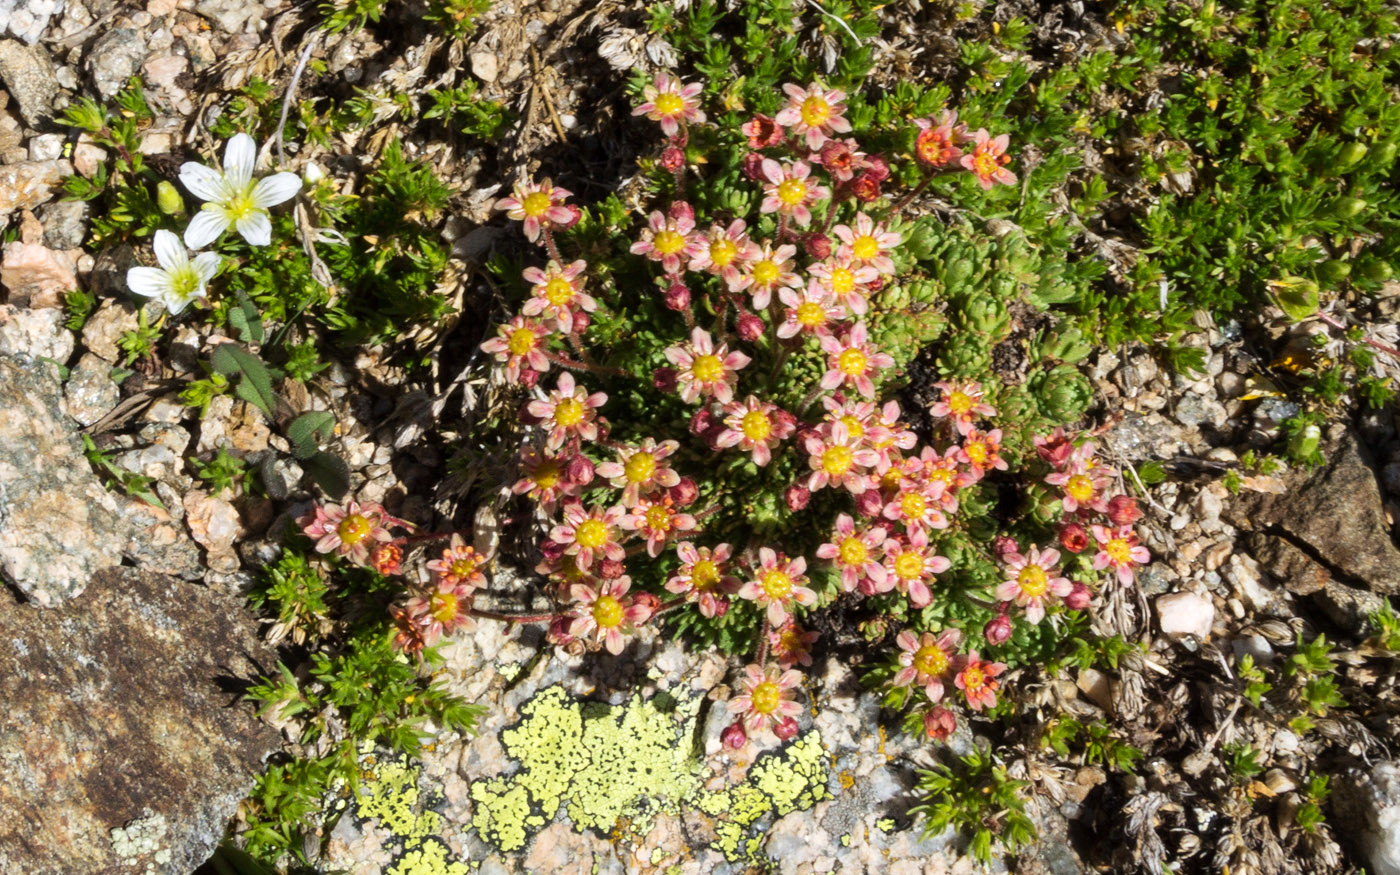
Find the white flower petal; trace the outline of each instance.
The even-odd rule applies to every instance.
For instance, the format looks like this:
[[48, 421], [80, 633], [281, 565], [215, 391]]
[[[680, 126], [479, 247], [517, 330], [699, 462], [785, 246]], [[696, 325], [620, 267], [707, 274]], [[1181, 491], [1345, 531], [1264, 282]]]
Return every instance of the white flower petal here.
[[162, 269], [151, 267], [133, 267], [128, 270], [127, 277], [127, 285], [131, 292], [146, 297], [157, 297], [165, 295], [172, 288], [171, 277]]
[[202, 253], [193, 258], [192, 267], [200, 276], [203, 282], [209, 282], [217, 273], [221, 264], [221, 257], [215, 253]]
[[182, 298], [177, 295], [170, 294], [163, 297], [162, 301], [172, 315], [180, 313], [189, 303], [195, 296], [193, 295], [188, 298]]
[[237, 133], [227, 143], [224, 161], [224, 175], [235, 189], [245, 189], [251, 180], [257, 157], [257, 147], [251, 136], [245, 133]]
[[225, 182], [221, 173], [195, 162], [186, 162], [181, 167], [179, 177], [180, 181], [191, 194], [203, 201], [219, 201], [224, 199]]
[[154, 236], [153, 247], [158, 263], [169, 272], [188, 264], [189, 260], [185, 247], [177, 235], [167, 230], [161, 229], [156, 231]]
[[301, 187], [301, 181], [295, 174], [288, 172], [281, 172], [265, 178], [258, 182], [252, 193], [253, 202], [259, 207], [266, 208], [280, 204], [294, 197], [299, 191]]
[[270, 244], [271, 240], [272, 226], [267, 212], [263, 210], [255, 210], [237, 220], [236, 225], [238, 231], [250, 245], [260, 246]]
[[191, 249], [198, 250], [217, 240], [230, 224], [228, 218], [219, 210], [206, 207], [194, 217], [186, 229], [184, 235], [184, 243]]

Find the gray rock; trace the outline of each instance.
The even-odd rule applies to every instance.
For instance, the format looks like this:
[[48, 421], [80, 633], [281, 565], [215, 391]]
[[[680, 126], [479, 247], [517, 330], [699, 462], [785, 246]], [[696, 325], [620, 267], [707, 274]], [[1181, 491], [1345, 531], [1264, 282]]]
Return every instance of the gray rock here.
[[121, 335], [128, 331], [135, 330], [139, 325], [137, 310], [128, 300], [107, 299], [102, 302], [85, 323], [82, 330], [82, 340], [85, 347], [103, 359], [114, 363], [120, 361], [123, 355], [117, 343]]
[[67, 315], [61, 310], [53, 309], [33, 310], [6, 304], [0, 306], [0, 356], [9, 356], [35, 360], [46, 358], [64, 364], [74, 353], [75, 341], [74, 334], [63, 325]]
[[12, 40], [0, 40], [0, 80], [17, 103], [21, 117], [29, 127], [36, 128], [51, 117], [54, 110], [53, 102], [60, 91], [51, 58], [43, 46], [22, 44]]
[[212, 21], [222, 30], [230, 34], [239, 34], [250, 28], [256, 30], [261, 24], [266, 10], [261, 4], [244, 2], [244, 0], [201, 0], [194, 9], [198, 14]]
[[88, 202], [78, 201], [52, 201], [40, 207], [36, 214], [43, 224], [44, 230], [42, 241], [46, 247], [57, 250], [69, 250], [81, 247], [87, 236], [87, 222], [90, 209]]
[[113, 409], [120, 400], [120, 389], [110, 376], [113, 365], [91, 353], [85, 353], [72, 370], [65, 388], [65, 409], [69, 416], [84, 426], [92, 425]]
[[0, 220], [4, 220], [16, 211], [35, 208], [49, 201], [60, 186], [63, 178], [73, 173], [73, 166], [66, 159], [41, 162], [24, 161], [0, 166]]
[[5, 28], [0, 30], [0, 36], [6, 31], [31, 46], [39, 40], [53, 17], [61, 13], [65, 5], [64, 0], [0, 0], [0, 21], [6, 22]]
[[0, 785], [0, 871], [44, 875], [75, 873], [189, 873], [209, 857], [266, 756], [278, 750], [278, 733], [259, 722], [227, 685], [275, 663], [275, 654], [257, 639], [255, 624], [239, 599], [166, 577], [123, 567], [97, 573], [91, 585], [96, 597], [45, 612], [0, 594], [0, 691], [0, 764], [7, 778]]
[[1376, 875], [1400, 875], [1400, 766], [1394, 760], [1375, 764], [1368, 769], [1351, 768], [1335, 782], [1331, 800], [1336, 822], [1348, 824], [1342, 834], [1353, 842], [1367, 864], [1367, 871]]
[[131, 28], [115, 28], [108, 31], [95, 42], [89, 51], [86, 61], [87, 71], [98, 91], [105, 97], [110, 98], [116, 95], [140, 69], [147, 53], [147, 45], [140, 32]]
[[1189, 428], [1196, 428], [1205, 425], [1218, 429], [1224, 425], [1228, 417], [1223, 406], [1213, 398], [1193, 392], [1187, 392], [1178, 399], [1174, 413], [1176, 420]]

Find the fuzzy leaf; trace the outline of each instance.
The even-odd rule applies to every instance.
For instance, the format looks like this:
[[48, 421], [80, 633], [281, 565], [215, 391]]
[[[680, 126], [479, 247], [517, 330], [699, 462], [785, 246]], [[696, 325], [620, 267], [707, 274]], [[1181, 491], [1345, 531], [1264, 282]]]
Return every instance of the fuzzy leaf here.
[[238, 304], [230, 309], [228, 317], [231, 325], [238, 330], [241, 342], [251, 344], [262, 344], [265, 338], [265, 331], [261, 316], [256, 307], [245, 291], [237, 289]]
[[261, 410], [270, 420], [275, 418], [278, 399], [272, 388], [272, 376], [265, 364], [245, 349], [234, 344], [222, 344], [214, 352], [211, 363], [216, 372], [229, 376], [239, 375], [240, 379], [235, 391], [239, 397]]
[[339, 500], [349, 489], [349, 469], [347, 463], [337, 455], [324, 451], [318, 451], [303, 462], [303, 468], [312, 479], [330, 499]]
[[299, 460], [305, 460], [316, 454], [321, 444], [327, 441], [334, 435], [335, 423], [335, 416], [327, 411], [310, 411], [299, 416], [286, 427], [286, 435], [293, 445], [293, 454]]

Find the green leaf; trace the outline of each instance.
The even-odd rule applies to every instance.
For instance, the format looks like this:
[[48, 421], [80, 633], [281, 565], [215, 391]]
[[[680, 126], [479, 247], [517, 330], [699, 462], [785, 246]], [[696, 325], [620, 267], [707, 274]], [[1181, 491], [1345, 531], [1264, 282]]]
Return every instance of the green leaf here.
[[1269, 289], [1276, 303], [1292, 321], [1299, 322], [1311, 317], [1317, 312], [1319, 305], [1319, 291], [1317, 283], [1306, 278], [1294, 276], [1286, 276], [1268, 283]]
[[238, 300], [237, 306], [230, 309], [228, 316], [230, 324], [239, 331], [240, 340], [245, 343], [254, 344], [262, 344], [265, 337], [264, 326], [260, 315], [256, 307], [245, 291], [241, 289], [235, 289]]
[[278, 398], [272, 389], [272, 376], [265, 364], [245, 349], [234, 344], [221, 344], [214, 352], [211, 363], [216, 372], [229, 376], [239, 375], [240, 379], [235, 391], [239, 397], [261, 410], [270, 420], [276, 418]]
[[349, 487], [349, 468], [345, 461], [338, 456], [323, 450], [312, 455], [303, 462], [303, 467], [306, 472], [328, 497], [337, 500], [347, 492]]
[[328, 440], [334, 435], [335, 423], [335, 416], [327, 411], [310, 411], [299, 416], [286, 427], [286, 436], [292, 442], [294, 456], [300, 460], [305, 460], [315, 455], [320, 445]]

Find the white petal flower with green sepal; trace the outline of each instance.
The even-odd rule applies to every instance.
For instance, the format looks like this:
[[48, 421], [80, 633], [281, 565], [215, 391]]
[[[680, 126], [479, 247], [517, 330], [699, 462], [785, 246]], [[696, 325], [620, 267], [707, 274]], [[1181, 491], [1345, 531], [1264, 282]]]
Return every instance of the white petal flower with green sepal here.
[[190, 192], [205, 202], [201, 210], [191, 221], [184, 234], [185, 243], [192, 249], [199, 249], [215, 241], [232, 225], [250, 245], [268, 245], [271, 241], [271, 224], [268, 209], [295, 197], [303, 183], [295, 173], [279, 172], [254, 183], [252, 175], [257, 158], [256, 144], [248, 134], [238, 133], [227, 143], [222, 172], [193, 162], [183, 164], [178, 177]]
[[127, 285], [133, 293], [160, 300], [172, 314], [178, 314], [195, 298], [203, 297], [207, 294], [206, 285], [218, 271], [221, 259], [215, 253], [201, 253], [191, 260], [178, 235], [166, 230], [157, 230], [154, 236], [153, 247], [160, 267], [132, 267], [127, 274]]

